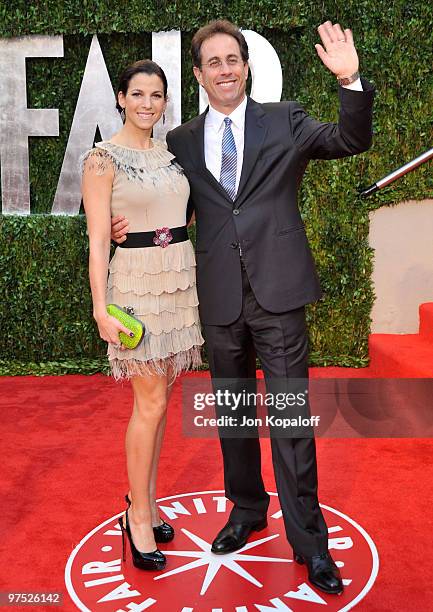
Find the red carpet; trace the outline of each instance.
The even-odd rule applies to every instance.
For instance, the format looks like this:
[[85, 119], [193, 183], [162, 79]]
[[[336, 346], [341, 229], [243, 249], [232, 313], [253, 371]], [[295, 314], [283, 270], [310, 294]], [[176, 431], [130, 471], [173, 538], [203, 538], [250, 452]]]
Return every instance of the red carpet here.
[[372, 334], [369, 339], [370, 367], [371, 375], [378, 377], [425, 378], [433, 378], [433, 303], [420, 304], [419, 311], [419, 334]]
[[[104, 520], [123, 510], [123, 495], [127, 487], [124, 465], [124, 432], [129, 417], [131, 398], [129, 387], [116, 384], [104, 376], [37, 377], [2, 378], [0, 384], [3, 471], [1, 481], [3, 505], [2, 528], [2, 591], [60, 591], [65, 595], [61, 610], [75, 610], [64, 585], [64, 568], [70, 553], [83, 536]], [[356, 519], [370, 535], [378, 548], [380, 563], [378, 577], [371, 590], [355, 609], [369, 612], [419, 609], [423, 612], [433, 608], [432, 586], [433, 572], [430, 556], [433, 529], [432, 462], [433, 441], [428, 439], [318, 439], [320, 501]], [[168, 432], [163, 452], [159, 483], [159, 497], [198, 491], [223, 489], [219, 448], [217, 440], [183, 438], [181, 431], [180, 392], [178, 384], [170, 406]], [[263, 469], [267, 490], [275, 491], [268, 441], [264, 441]], [[313, 375], [324, 375], [324, 370], [314, 370]], [[325, 373], [336, 376], [337, 368]], [[32, 607], [16, 607], [27, 611]], [[317, 609], [312, 603], [307, 609]], [[339, 372], [347, 376], [347, 369]]]

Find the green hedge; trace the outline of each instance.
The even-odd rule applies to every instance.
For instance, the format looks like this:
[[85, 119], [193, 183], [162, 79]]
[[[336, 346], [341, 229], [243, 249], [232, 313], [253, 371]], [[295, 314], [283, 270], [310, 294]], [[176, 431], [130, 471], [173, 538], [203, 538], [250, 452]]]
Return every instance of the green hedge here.
[[122, 68], [130, 62], [151, 55], [151, 31], [174, 28], [182, 30], [182, 111], [184, 121], [197, 114], [197, 91], [189, 59], [189, 46], [193, 31], [208, 20], [222, 16], [261, 33], [274, 45], [283, 66], [283, 99], [298, 99], [311, 115], [327, 121], [337, 117], [337, 100], [335, 80], [316, 57], [317, 25], [328, 18], [352, 27], [361, 62], [361, 72], [377, 86], [374, 126], [374, 145], [370, 151], [353, 159], [311, 163], [301, 189], [300, 202], [325, 294], [324, 300], [308, 309], [314, 364], [364, 365], [368, 359], [367, 344], [373, 295], [371, 284], [372, 254], [368, 246], [368, 213], [375, 208], [407, 199], [423, 199], [432, 193], [431, 167], [426, 165], [367, 201], [357, 199], [357, 186], [367, 185], [431, 146], [433, 95], [431, 72], [433, 53], [433, 7], [424, 1], [387, 3], [362, 0], [329, 3], [254, 1], [208, 3], [128, 1], [127, 8], [117, 2], [18, 2], [0, 7], [0, 36], [10, 36], [39, 33], [64, 34], [65, 57], [27, 59], [28, 107], [60, 109], [60, 137], [30, 138], [31, 217], [0, 217], [0, 266], [2, 350], [0, 356], [0, 372], [24, 373], [27, 363], [63, 362], [61, 366], [28, 365], [28, 371], [90, 371], [104, 361], [105, 346], [98, 339], [92, 319], [87, 276], [87, 251], [84, 218], [49, 217], [92, 34], [97, 32], [113, 84]]
[[37, 362], [73, 358], [85, 358], [103, 355], [104, 343], [97, 338], [91, 316], [92, 311], [87, 272], [87, 260], [88, 254], [85, 220], [83, 216], [63, 217], [44, 215], [32, 215], [28, 218], [21, 216], [3, 216], [0, 220], [1, 245], [0, 249], [1, 273], [1, 285], [6, 288], [6, 298], [0, 302], [0, 318], [2, 322], [2, 359], [15, 359], [21, 361]]

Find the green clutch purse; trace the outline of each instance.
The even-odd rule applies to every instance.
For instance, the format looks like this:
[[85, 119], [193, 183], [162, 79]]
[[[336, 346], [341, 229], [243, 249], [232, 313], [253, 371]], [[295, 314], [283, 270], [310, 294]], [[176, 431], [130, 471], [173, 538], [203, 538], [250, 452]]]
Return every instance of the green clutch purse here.
[[143, 323], [132, 315], [133, 309], [129, 307], [122, 308], [114, 304], [108, 304], [106, 308], [108, 314], [119, 321], [132, 332], [134, 333], [134, 337], [129, 336], [123, 332], [119, 332], [119, 338], [121, 343], [128, 349], [135, 349], [143, 339], [145, 330]]

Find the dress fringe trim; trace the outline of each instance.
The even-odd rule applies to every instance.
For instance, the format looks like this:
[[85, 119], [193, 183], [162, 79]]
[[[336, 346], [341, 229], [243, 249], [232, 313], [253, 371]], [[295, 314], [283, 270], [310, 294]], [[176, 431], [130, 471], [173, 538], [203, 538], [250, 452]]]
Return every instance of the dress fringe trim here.
[[162, 359], [151, 359], [147, 361], [141, 361], [134, 359], [123, 360], [114, 358], [110, 362], [111, 372], [113, 377], [116, 381], [129, 380], [133, 377], [154, 375], [159, 376], [170, 376], [170, 384], [183, 372], [187, 372], [193, 370], [198, 369], [202, 363], [200, 347], [195, 346], [188, 349]]
[[85, 152], [80, 158], [79, 162], [81, 173], [86, 169], [95, 170], [97, 175], [102, 175], [110, 168], [114, 168], [115, 172], [123, 171], [128, 179], [144, 184], [160, 187], [165, 190], [177, 192], [179, 179], [183, 176], [183, 169], [174, 161], [175, 157], [168, 151], [164, 143], [152, 139], [153, 147], [146, 150], [140, 150], [132, 149], [106, 141], [96, 143], [95, 148]]
[[188, 327], [185, 327], [179, 330], [174, 329], [169, 332], [164, 332], [158, 335], [147, 332], [143, 340], [135, 349], [129, 350], [122, 350], [116, 347], [112, 344], [108, 344], [107, 354], [110, 361], [114, 359], [121, 361], [126, 361], [131, 360], [146, 362], [153, 360], [159, 361], [195, 347], [200, 347], [204, 342], [199, 325], [196, 323]]

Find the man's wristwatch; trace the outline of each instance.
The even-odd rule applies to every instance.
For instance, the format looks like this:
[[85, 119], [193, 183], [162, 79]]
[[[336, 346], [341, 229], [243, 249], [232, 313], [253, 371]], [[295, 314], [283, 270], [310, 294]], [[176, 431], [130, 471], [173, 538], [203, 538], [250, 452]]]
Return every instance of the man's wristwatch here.
[[359, 72], [358, 71], [348, 77], [337, 77], [338, 84], [341, 86], [346, 86], [351, 84], [360, 78]]

